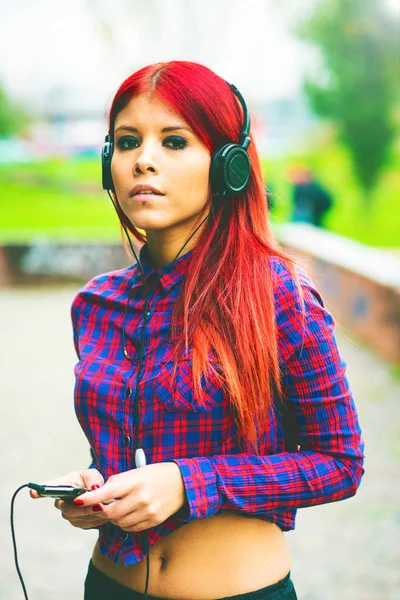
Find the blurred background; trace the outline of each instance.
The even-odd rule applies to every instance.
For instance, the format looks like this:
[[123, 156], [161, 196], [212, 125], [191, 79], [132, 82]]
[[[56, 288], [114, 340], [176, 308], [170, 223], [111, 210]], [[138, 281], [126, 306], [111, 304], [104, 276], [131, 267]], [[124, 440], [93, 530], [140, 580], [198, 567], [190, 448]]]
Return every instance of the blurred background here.
[[[76, 291], [95, 274], [130, 264], [123, 251], [117, 218], [107, 195], [101, 188], [100, 152], [106, 131], [106, 113], [119, 84], [134, 71], [150, 63], [179, 59], [201, 62], [238, 87], [250, 108], [253, 134], [261, 159], [271, 220], [277, 239], [309, 270], [336, 319], [338, 339], [348, 370], [366, 442], [366, 473], [357, 496], [344, 502], [299, 511], [296, 532], [287, 534], [293, 551], [293, 577], [301, 600], [400, 600], [400, 476], [400, 15], [400, 0], [205, 0], [70, 0], [68, 4], [45, 0], [0, 0], [0, 224], [1, 396], [3, 473], [0, 529], [4, 547], [0, 559], [0, 598], [11, 600], [22, 597], [14, 565], [8, 519], [11, 493], [24, 482], [51, 478], [89, 463], [88, 447], [73, 414], [73, 355], [69, 308]], [[22, 492], [17, 500], [17, 539], [21, 547], [21, 568], [34, 599], [79, 597], [95, 534], [66, 527], [47, 500], [33, 503]]]

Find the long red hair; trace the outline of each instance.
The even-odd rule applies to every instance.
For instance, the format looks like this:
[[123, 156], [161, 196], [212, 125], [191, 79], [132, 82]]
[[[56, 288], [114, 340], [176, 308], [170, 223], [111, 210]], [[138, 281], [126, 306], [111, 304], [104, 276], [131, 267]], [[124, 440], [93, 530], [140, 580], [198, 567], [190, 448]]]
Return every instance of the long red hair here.
[[[269, 258], [275, 256], [284, 262], [297, 281], [294, 261], [284, 253], [275, 240], [270, 228], [265, 188], [258, 155], [252, 135], [248, 152], [251, 163], [251, 175], [247, 189], [239, 197], [225, 197], [213, 216], [206, 221], [192, 255], [183, 286], [174, 308], [171, 332], [175, 341], [176, 361], [184, 350], [192, 349], [194, 383], [196, 392], [201, 394], [201, 376], [212, 370], [228, 394], [242, 438], [257, 453], [269, 412], [274, 402], [274, 392], [281, 393], [280, 373], [275, 318], [273, 283]], [[109, 132], [112, 140], [116, 116], [134, 96], [144, 92], [169, 105], [180, 114], [212, 154], [224, 143], [238, 142], [243, 123], [243, 113], [240, 103], [225, 80], [203, 65], [186, 61], [172, 61], [147, 66], [134, 73], [122, 83], [113, 100], [109, 116]], [[136, 229], [119, 207], [121, 220], [138, 242], [146, 242], [146, 236]], [[210, 350], [217, 356], [221, 369], [215, 369], [215, 364], [210, 358]], [[213, 201], [210, 189], [209, 199], [210, 207]]]

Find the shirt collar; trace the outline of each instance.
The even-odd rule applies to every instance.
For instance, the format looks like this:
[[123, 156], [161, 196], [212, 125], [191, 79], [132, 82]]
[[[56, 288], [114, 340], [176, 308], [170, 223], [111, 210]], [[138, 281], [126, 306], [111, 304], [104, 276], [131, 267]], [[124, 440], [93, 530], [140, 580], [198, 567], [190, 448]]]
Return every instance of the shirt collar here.
[[[168, 291], [182, 280], [185, 274], [193, 252], [193, 249], [181, 255], [175, 260], [159, 269], [153, 267], [150, 263], [150, 257], [147, 243], [141, 247], [139, 258], [140, 262], [142, 265], [146, 281], [149, 277], [158, 281], [165, 292]], [[142, 279], [139, 266], [138, 268], [137, 275], [139, 279]]]

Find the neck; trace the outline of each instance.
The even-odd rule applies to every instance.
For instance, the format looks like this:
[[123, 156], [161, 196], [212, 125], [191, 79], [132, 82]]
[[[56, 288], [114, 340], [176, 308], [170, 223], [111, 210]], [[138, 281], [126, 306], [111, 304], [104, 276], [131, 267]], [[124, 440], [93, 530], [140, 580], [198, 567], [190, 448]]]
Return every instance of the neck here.
[[[179, 258], [194, 248], [207, 222], [206, 220], [196, 231], [199, 221], [196, 226], [189, 229], [185, 227], [179, 230], [175, 228], [171, 230], [147, 230], [146, 232], [148, 249], [149, 255], [152, 259], [153, 267], [159, 269], [173, 262], [178, 253], [182, 250], [178, 257]], [[200, 222], [204, 219], [205, 215], [203, 213]], [[197, 232], [191, 237], [193, 231]]]
[[[171, 263], [175, 258], [184, 245], [190, 235], [189, 233], [186, 237], [177, 237], [172, 239], [167, 236], [154, 235], [160, 232], [149, 231], [147, 234], [147, 242], [149, 255], [151, 258], [152, 266], [157, 269], [159, 269]], [[180, 254], [179, 253], [178, 259], [196, 246], [200, 229], [190, 240], [185, 246]]]

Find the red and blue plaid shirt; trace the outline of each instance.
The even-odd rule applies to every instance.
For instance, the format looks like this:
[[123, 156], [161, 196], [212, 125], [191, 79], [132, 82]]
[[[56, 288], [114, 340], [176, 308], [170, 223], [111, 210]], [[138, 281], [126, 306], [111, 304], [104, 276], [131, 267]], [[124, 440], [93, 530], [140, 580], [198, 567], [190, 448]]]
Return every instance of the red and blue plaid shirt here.
[[[344, 499], [355, 494], [363, 474], [364, 446], [356, 410], [334, 335], [334, 321], [308, 276], [298, 267], [306, 307], [305, 322], [299, 319], [300, 305], [293, 278], [280, 260], [270, 259], [275, 281], [275, 304], [280, 360], [284, 367], [283, 383], [294, 421], [299, 450], [291, 453], [286, 450], [284, 432], [278, 412], [273, 410], [267, 423], [259, 457], [245, 452], [238, 444], [237, 429], [227, 397], [212, 374], [203, 384], [203, 394], [200, 403], [193, 390], [190, 355], [184, 356], [172, 381], [172, 349], [169, 338], [172, 313], [192, 252], [188, 252], [173, 262], [156, 271], [148, 261], [148, 248], [143, 246], [140, 256], [146, 278], [151, 275], [153, 283], [149, 297], [141, 380], [139, 386], [139, 438], [149, 463], [173, 461], [180, 467], [189, 507], [148, 531], [150, 546], [192, 519], [203, 519], [218, 513], [230, 511], [276, 523], [284, 531], [294, 529], [296, 509]], [[77, 416], [90, 444], [93, 462], [90, 466], [99, 469], [106, 481], [111, 475], [134, 468], [134, 438], [136, 426], [133, 404], [145, 303], [143, 280], [137, 264], [95, 277], [78, 294], [72, 304], [74, 341], [79, 360], [76, 366], [75, 404]], [[99, 531], [100, 552], [116, 562], [122, 558], [126, 566], [138, 562], [145, 557], [141, 533], [127, 533], [108, 522]], [[129, 359], [125, 357], [122, 342], [123, 314], [130, 296], [126, 325], [126, 343]]]

